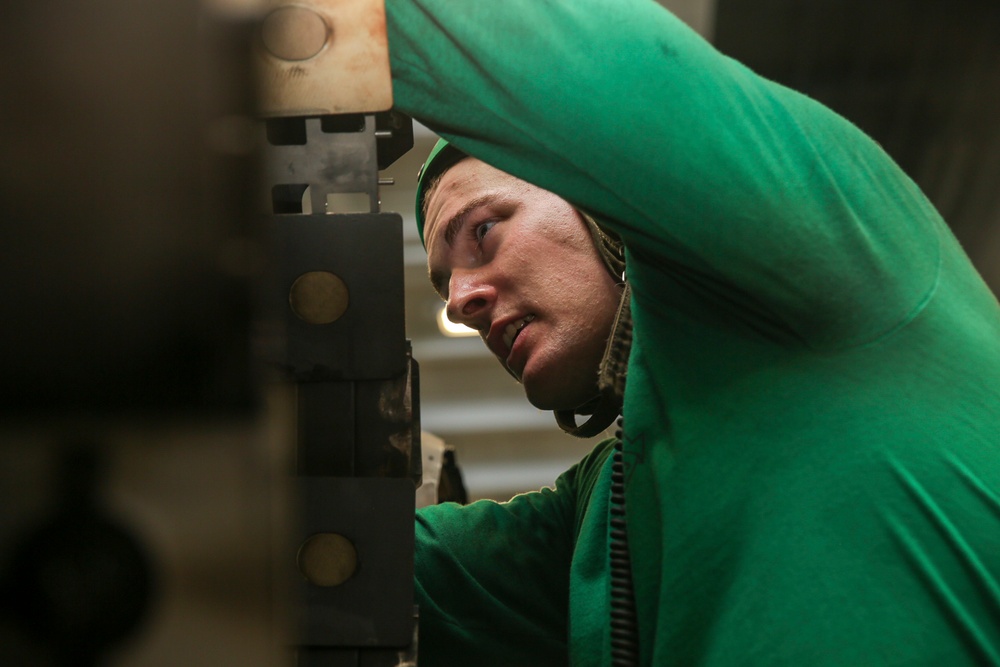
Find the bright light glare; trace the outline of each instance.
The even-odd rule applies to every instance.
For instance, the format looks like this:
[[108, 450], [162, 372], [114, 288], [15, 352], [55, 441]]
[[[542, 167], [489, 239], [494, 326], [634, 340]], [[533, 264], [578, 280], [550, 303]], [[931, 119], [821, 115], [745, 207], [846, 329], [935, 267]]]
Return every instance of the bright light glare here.
[[478, 331], [461, 324], [455, 323], [448, 319], [444, 305], [439, 310], [437, 320], [439, 329], [442, 334], [449, 337], [455, 337], [478, 336]]

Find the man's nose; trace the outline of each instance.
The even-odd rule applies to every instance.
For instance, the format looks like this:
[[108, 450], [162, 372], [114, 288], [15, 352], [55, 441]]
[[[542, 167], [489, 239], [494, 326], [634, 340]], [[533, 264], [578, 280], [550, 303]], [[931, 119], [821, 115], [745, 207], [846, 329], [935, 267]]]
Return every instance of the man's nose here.
[[496, 293], [495, 289], [478, 271], [474, 272], [457, 271], [452, 274], [449, 286], [449, 296], [446, 306], [446, 312], [449, 319], [456, 322], [478, 330], [485, 335], [488, 331], [490, 320], [491, 312], [496, 300]]

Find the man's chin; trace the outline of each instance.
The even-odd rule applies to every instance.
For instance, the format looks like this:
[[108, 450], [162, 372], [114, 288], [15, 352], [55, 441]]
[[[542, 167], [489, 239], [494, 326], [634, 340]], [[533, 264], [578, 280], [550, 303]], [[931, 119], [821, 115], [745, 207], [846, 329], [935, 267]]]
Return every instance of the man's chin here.
[[521, 374], [515, 376], [521, 384], [527, 399], [533, 406], [541, 410], [573, 410], [590, 401], [597, 392], [595, 371], [592, 384], [578, 374], [574, 375], [572, 367], [567, 371], [564, 365], [555, 364], [551, 358], [547, 364], [536, 363], [540, 360], [535, 358], [521, 370]]
[[551, 387], [538, 386], [539, 383], [521, 381], [529, 403], [538, 409], [555, 411], [564, 410], [573, 410], [587, 402], [588, 398], [584, 396], [578, 400], [575, 395], [569, 395], [565, 392], [554, 391]]
[[540, 390], [534, 382], [526, 382], [519, 380], [521, 384], [528, 402], [533, 406], [541, 410], [557, 410], [563, 408], [556, 407], [552, 397], [545, 392]]

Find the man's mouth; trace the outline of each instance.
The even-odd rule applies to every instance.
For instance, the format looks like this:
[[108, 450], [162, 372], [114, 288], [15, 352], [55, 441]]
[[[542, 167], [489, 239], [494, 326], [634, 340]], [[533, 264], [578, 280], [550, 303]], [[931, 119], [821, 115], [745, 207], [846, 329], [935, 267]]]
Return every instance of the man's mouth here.
[[526, 325], [535, 319], [535, 315], [532, 314], [510, 323], [505, 327], [502, 339], [508, 353], [511, 349], [514, 341]]

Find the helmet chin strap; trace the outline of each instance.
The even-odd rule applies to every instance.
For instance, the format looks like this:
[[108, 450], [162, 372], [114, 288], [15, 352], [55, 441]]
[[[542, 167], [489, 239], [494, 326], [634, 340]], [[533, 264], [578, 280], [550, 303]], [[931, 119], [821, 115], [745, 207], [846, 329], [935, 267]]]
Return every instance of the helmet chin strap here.
[[[586, 403], [574, 409], [558, 410], [554, 411], [557, 424], [565, 432], [576, 437], [587, 438], [598, 435], [612, 424], [621, 412], [626, 382], [627, 367], [632, 340], [632, 322], [630, 306], [631, 291], [629, 283], [625, 284], [612, 330], [599, 368], [598, 381], [598, 395]], [[582, 425], [576, 423], [576, 415], [591, 415]]]
[[[612, 424], [621, 412], [625, 388], [628, 361], [632, 340], [632, 322], [630, 305], [631, 289], [625, 277], [625, 257], [623, 242], [615, 235], [606, 231], [587, 213], [579, 211], [590, 232], [601, 260], [611, 275], [625, 283], [616, 316], [598, 372], [598, 395], [575, 409], [558, 410], [554, 412], [557, 424], [565, 432], [576, 437], [587, 438], [598, 435]], [[589, 419], [581, 424], [576, 423], [576, 415], [589, 415]]]

